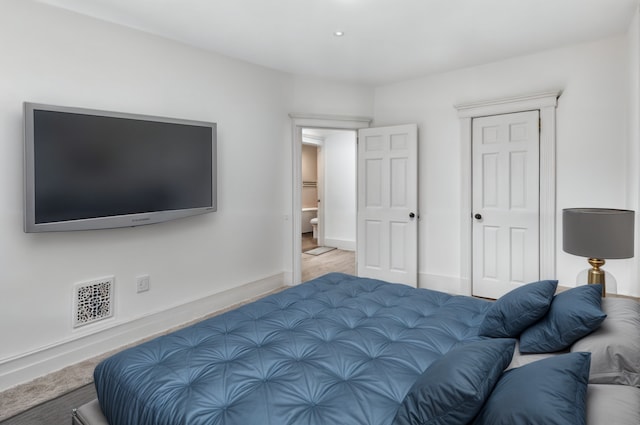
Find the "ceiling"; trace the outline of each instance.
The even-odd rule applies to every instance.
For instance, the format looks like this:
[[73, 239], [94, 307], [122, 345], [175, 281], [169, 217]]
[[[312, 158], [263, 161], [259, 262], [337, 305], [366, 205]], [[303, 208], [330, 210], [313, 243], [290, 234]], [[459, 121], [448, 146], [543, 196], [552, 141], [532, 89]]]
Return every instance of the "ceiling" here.
[[[290, 73], [374, 85], [379, 85], [459, 68], [472, 66], [558, 47], [600, 39], [626, 33], [639, 0], [37, 0], [42, 2], [165, 37], [245, 61]], [[334, 31], [343, 31], [345, 36], [335, 37]]]

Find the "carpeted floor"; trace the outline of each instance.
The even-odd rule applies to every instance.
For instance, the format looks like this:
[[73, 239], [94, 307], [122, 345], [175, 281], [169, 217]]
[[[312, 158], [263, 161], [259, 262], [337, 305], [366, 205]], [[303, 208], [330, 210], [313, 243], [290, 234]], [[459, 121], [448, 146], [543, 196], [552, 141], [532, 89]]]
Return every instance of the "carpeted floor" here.
[[93, 383], [81, 387], [68, 393], [29, 409], [4, 421], [0, 422], [1, 425], [67, 425], [71, 424], [72, 410], [96, 398], [96, 393]]
[[0, 393], [0, 424], [4, 424], [3, 420], [10, 418], [35, 406], [39, 406], [72, 392], [93, 382], [93, 371], [98, 362], [114, 352], [111, 352], [62, 369], [24, 384], [22, 384]]

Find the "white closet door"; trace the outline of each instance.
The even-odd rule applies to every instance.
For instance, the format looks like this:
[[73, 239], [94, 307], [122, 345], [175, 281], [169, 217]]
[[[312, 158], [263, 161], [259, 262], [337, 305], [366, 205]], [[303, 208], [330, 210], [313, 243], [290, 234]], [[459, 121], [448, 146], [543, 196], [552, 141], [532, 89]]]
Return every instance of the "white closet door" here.
[[497, 298], [515, 287], [539, 279], [539, 110], [476, 118], [472, 121], [472, 164], [473, 258], [473, 294], [481, 297]]

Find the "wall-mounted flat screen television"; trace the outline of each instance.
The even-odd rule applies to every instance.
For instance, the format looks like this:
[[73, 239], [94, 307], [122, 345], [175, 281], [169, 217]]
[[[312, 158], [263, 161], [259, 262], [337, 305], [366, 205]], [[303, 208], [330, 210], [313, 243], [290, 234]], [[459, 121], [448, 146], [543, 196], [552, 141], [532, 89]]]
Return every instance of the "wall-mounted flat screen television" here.
[[127, 227], [155, 223], [217, 211], [216, 176], [216, 123], [29, 103], [24, 103], [25, 177], [24, 232], [67, 231]]

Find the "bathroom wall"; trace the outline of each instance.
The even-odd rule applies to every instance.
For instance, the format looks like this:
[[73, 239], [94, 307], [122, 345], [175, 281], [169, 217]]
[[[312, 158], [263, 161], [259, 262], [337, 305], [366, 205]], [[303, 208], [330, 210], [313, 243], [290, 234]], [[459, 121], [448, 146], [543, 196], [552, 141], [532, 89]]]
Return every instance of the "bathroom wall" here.
[[302, 193], [302, 208], [316, 208], [318, 196], [317, 187], [317, 147], [313, 145], [302, 144], [302, 178], [303, 182]]
[[325, 167], [324, 214], [324, 227], [325, 245], [337, 247], [346, 250], [355, 250], [356, 246], [356, 152], [356, 132], [350, 131], [345, 131], [329, 135], [325, 138], [323, 147]]

